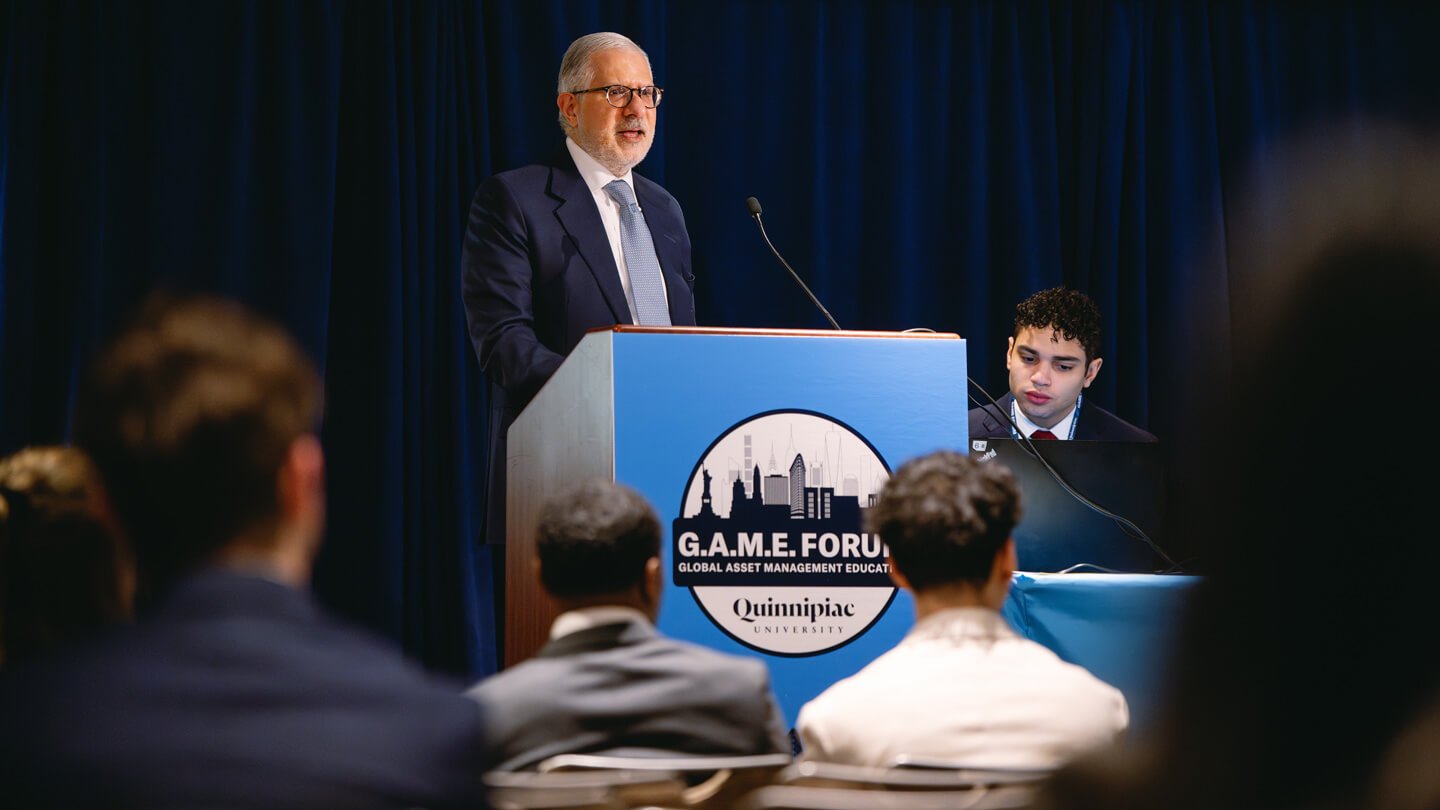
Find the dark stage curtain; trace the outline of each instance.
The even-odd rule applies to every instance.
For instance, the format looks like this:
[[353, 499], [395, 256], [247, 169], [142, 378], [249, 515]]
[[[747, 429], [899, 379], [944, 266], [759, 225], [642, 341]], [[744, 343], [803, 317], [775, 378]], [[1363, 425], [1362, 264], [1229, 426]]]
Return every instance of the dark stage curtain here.
[[1089, 398], [1166, 438], [1180, 435], [1197, 339], [1245, 312], [1230, 296], [1222, 245], [1239, 178], [1259, 156], [1301, 129], [1377, 116], [1429, 124], [1440, 107], [1440, 15], [1418, 4], [735, 1], [705, 2], [83, 2], [20, 0], [0, 9], [0, 452], [65, 439], [77, 380], [101, 340], [151, 288], [203, 289], [238, 297], [289, 325], [325, 372], [331, 523], [314, 587], [332, 608], [394, 638], [431, 667], [474, 676], [495, 668], [494, 559], [480, 536], [486, 427], [483, 383], [465, 333], [457, 267], [469, 195], [485, 175], [554, 154], [560, 143], [553, 102], [558, 59], [569, 40], [590, 30], [621, 30], [647, 48], [666, 97], [657, 142], [641, 172], [667, 186], [684, 206], [696, 252], [699, 319], [704, 325], [818, 327], [824, 323], [764, 250], [744, 209], [745, 196], [758, 196], [776, 242], [846, 328], [954, 330], [969, 338], [971, 374], [994, 393], [1004, 389], [1002, 355], [1015, 300], [1063, 282], [1093, 294], [1108, 319], [1104, 368]]

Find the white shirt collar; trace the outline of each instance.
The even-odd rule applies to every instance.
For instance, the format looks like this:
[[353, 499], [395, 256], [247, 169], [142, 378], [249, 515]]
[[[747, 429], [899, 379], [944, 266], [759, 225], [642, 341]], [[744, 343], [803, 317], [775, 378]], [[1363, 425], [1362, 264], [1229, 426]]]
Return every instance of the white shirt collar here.
[[617, 179], [621, 179], [631, 186], [632, 193], [634, 192], [633, 171], [629, 170], [618, 178], [567, 135], [566, 146], [582, 178], [596, 198], [609, 196], [603, 189], [607, 184]]
[[1071, 425], [1075, 420], [1078, 408], [1072, 407], [1069, 413], [1053, 427], [1046, 429], [1037, 425], [1027, 418], [1023, 410], [1019, 407], [1017, 402], [1012, 410], [1017, 425], [1024, 436], [1029, 437], [1036, 431], [1044, 429], [1049, 430], [1058, 440], [1068, 440], [1071, 435]]
[[907, 635], [906, 640], [982, 638], [996, 640], [1016, 636], [1009, 624], [999, 612], [987, 607], [974, 606], [949, 608], [935, 613], [916, 623]]
[[552, 625], [550, 636], [552, 640], [593, 627], [611, 624], [627, 623], [639, 621], [649, 624], [650, 620], [646, 615], [635, 609], [622, 606], [598, 606], [568, 611], [558, 616]]

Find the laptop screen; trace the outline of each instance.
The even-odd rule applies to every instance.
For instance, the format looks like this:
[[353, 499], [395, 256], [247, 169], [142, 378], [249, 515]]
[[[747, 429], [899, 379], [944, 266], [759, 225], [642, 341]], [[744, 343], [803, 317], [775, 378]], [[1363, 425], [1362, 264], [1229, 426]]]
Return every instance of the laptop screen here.
[[[1021, 492], [1021, 521], [1014, 533], [1020, 570], [1053, 573], [1081, 563], [1120, 572], [1150, 572], [1162, 567], [1157, 556], [1139, 539], [1131, 537], [1109, 518], [1086, 507], [1063, 488], [1020, 440], [1007, 437], [971, 440], [970, 455], [980, 463], [1002, 463], [1013, 472]], [[1159, 443], [1072, 441], [1042, 441], [1034, 445], [1071, 487], [1101, 506], [1132, 521], [1163, 549], [1165, 483], [1163, 459]]]

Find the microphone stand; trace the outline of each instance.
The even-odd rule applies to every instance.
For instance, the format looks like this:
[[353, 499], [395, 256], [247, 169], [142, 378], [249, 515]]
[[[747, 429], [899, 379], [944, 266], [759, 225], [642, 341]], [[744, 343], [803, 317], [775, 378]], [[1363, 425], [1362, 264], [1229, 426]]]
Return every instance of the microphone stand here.
[[841, 330], [839, 325], [829, 312], [795, 271], [781, 255], [770, 240], [761, 219], [761, 205], [755, 197], [749, 197], [746, 201], [747, 207], [756, 223], [765, 242], [773, 254], [822, 314], [834, 329]]

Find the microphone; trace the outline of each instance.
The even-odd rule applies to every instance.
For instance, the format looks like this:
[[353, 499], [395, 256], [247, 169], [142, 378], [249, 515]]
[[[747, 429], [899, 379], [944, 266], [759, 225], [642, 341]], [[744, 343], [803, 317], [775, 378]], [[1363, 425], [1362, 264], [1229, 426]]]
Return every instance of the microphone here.
[[840, 326], [791, 266], [785, 260], [774, 246], [767, 234], [761, 218], [762, 209], [758, 199], [752, 196], [746, 199], [746, 206], [756, 223], [765, 242], [773, 254], [835, 330], [841, 330]]

